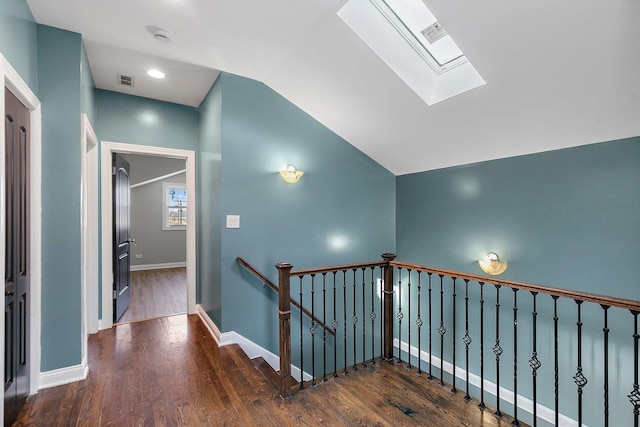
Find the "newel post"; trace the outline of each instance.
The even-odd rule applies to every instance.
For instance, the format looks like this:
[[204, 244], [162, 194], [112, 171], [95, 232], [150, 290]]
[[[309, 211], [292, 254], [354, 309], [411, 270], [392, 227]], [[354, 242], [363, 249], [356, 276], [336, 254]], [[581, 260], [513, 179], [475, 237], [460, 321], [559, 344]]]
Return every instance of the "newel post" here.
[[384, 273], [383, 281], [384, 285], [383, 292], [383, 318], [384, 326], [383, 357], [385, 360], [389, 360], [393, 359], [393, 299], [394, 295], [393, 286], [393, 267], [388, 264], [388, 263], [396, 258], [396, 254], [385, 253], [381, 256], [387, 264], [383, 269]]
[[280, 393], [283, 398], [288, 396], [291, 391], [291, 341], [290, 318], [291, 314], [290, 307], [290, 272], [293, 266], [289, 263], [281, 262], [275, 265], [278, 271], [279, 297], [279, 341], [280, 363]]

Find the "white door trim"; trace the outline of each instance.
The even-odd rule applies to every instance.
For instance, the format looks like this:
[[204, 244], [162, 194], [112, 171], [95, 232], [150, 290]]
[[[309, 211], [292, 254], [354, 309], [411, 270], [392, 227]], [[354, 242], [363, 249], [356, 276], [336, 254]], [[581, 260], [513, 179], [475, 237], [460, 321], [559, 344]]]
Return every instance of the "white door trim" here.
[[102, 273], [102, 312], [100, 328], [104, 330], [113, 326], [113, 314], [112, 291], [113, 280], [112, 263], [112, 229], [113, 225], [112, 210], [112, 177], [111, 173], [113, 153], [136, 154], [141, 154], [184, 159], [186, 163], [186, 183], [190, 206], [187, 212], [187, 252], [186, 256], [187, 264], [187, 313], [192, 314], [196, 313], [196, 212], [197, 202], [195, 188], [195, 151], [102, 141], [101, 146], [101, 217], [102, 255], [101, 259]]
[[98, 287], [99, 283], [99, 274], [98, 267], [99, 263], [98, 252], [99, 225], [98, 216], [98, 175], [99, 171], [98, 158], [98, 140], [86, 113], [81, 113], [81, 150], [82, 155], [81, 166], [81, 174], [82, 180], [81, 187], [82, 201], [81, 240], [82, 290], [82, 316], [83, 322], [81, 330], [82, 348], [82, 361], [87, 362], [87, 344], [88, 334], [98, 333], [99, 301]]
[[[41, 355], [40, 341], [41, 327], [41, 148], [41, 105], [39, 100], [7, 60], [0, 53], [0, 80], [30, 111], [31, 130], [30, 151], [30, 240], [30, 261], [29, 265], [30, 285], [30, 394], [36, 393], [39, 387], [39, 378]], [[5, 142], [4, 119], [0, 135], [0, 202], [0, 240], [5, 241]], [[4, 316], [0, 316], [0, 329], [2, 336], [0, 343], [0, 359], [4, 366]], [[4, 118], [4, 89], [0, 94], [0, 116]], [[0, 419], [4, 419], [4, 398], [0, 404]], [[0, 259], [5, 260], [4, 243], [0, 247]], [[4, 262], [0, 262], [0, 275], [4, 277]]]

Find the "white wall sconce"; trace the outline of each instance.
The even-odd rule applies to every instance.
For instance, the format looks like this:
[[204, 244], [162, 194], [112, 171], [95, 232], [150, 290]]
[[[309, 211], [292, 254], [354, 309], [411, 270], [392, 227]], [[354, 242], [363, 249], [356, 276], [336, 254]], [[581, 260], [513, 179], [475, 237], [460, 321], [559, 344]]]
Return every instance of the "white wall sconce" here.
[[280, 171], [280, 174], [286, 183], [294, 183], [298, 182], [301, 177], [303, 176], [304, 172], [302, 171], [296, 170], [296, 168], [293, 164], [289, 164], [284, 170]]
[[497, 254], [493, 252], [489, 252], [483, 260], [479, 260], [478, 263], [481, 269], [486, 273], [492, 275], [499, 275], [503, 273], [507, 268], [507, 262], [502, 262]]

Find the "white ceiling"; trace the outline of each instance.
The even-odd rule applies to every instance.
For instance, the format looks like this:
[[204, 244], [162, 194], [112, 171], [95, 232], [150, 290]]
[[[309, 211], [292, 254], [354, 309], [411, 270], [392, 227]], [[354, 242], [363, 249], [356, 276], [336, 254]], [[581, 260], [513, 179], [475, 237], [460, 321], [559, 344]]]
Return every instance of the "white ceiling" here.
[[[428, 107], [335, 15], [346, 0], [27, 0], [37, 22], [82, 33], [97, 87], [113, 90], [117, 70], [140, 70], [153, 61], [169, 70], [166, 90], [158, 84], [149, 87], [150, 91], [129, 93], [197, 106], [220, 70], [262, 81], [397, 175], [640, 135], [640, 3], [636, 0], [538, 0], [534, 2], [446, 0], [424, 0], [488, 84]], [[157, 42], [145, 28], [148, 24], [164, 28], [173, 34], [172, 44]], [[186, 90], [181, 84], [199, 82], [200, 86], [188, 99], [178, 100], [175, 96]]]

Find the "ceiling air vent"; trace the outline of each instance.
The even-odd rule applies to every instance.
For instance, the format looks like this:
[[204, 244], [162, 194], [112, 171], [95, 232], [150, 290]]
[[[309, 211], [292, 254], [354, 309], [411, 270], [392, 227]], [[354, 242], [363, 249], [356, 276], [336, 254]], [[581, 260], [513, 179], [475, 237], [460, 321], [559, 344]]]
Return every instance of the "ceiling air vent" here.
[[124, 86], [133, 87], [135, 86], [135, 79], [133, 76], [129, 76], [118, 74], [118, 80], [119, 84]]

